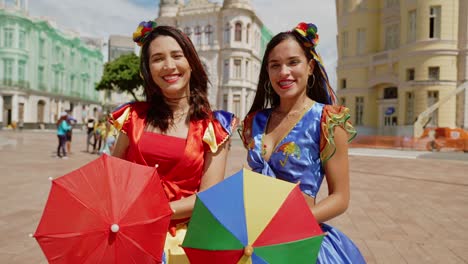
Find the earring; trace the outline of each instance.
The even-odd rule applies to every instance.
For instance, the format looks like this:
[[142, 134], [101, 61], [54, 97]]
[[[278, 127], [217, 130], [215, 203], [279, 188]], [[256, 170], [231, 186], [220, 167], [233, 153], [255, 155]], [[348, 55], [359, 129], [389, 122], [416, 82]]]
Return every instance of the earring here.
[[307, 84], [307, 88], [310, 89], [312, 89], [315, 83], [315, 75], [312, 74], [313, 80], [312, 85], [309, 86], [309, 84]]
[[264, 85], [265, 92], [266, 92], [268, 96], [270, 95], [271, 91], [271, 85], [270, 81], [267, 81]]

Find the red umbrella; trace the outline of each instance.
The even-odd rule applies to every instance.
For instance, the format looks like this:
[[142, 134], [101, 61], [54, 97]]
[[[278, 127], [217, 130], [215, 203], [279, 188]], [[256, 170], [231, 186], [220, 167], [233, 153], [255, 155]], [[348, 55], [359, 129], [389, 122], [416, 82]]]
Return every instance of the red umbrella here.
[[52, 185], [47, 203], [38, 227], [34, 235], [50, 263], [161, 263], [165, 238], [172, 212], [155, 168], [140, 165], [109, 156], [104, 155], [99, 158], [76, 170], [52, 181]]

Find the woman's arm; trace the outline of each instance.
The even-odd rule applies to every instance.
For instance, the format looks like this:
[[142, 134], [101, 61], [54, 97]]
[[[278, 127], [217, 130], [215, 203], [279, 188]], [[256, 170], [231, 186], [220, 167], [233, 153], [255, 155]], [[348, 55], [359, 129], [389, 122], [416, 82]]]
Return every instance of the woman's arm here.
[[314, 205], [315, 200], [307, 196], [306, 199], [314, 215], [319, 223], [327, 221], [345, 212], [349, 204], [350, 194], [349, 173], [348, 150], [348, 135], [342, 127], [337, 126], [334, 130], [334, 139], [336, 148], [336, 152], [334, 154], [324, 165], [329, 195], [324, 199]]
[[118, 136], [112, 152], [112, 156], [124, 159], [128, 146], [129, 146], [129, 140], [128, 136], [124, 133], [120, 132]]
[[[223, 180], [224, 176], [227, 158], [229, 140], [219, 147], [217, 153], [205, 152], [205, 157], [204, 174], [202, 177], [200, 187], [200, 191], [205, 190], [219, 182]], [[175, 201], [171, 202], [170, 205], [174, 212], [171, 219], [181, 219], [190, 217], [192, 213], [193, 209], [195, 203], [196, 195], [191, 195], [191, 196]]]

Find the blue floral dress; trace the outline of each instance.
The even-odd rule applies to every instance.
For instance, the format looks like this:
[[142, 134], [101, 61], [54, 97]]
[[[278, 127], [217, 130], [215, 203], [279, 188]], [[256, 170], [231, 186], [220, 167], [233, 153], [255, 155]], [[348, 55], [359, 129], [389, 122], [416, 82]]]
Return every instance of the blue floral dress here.
[[[248, 163], [252, 170], [259, 173], [294, 183], [300, 182], [299, 186], [304, 193], [312, 197], [317, 195], [325, 174], [322, 163], [326, 161], [334, 154], [335, 148], [333, 137], [334, 126], [342, 126], [348, 133], [350, 141], [357, 133], [349, 122], [349, 109], [342, 106], [334, 106], [314, 103], [312, 107], [304, 113], [302, 117], [284, 138], [277, 144], [268, 162], [264, 158], [264, 148], [263, 139], [272, 109], [265, 109], [248, 115], [244, 121], [241, 136], [248, 151]], [[350, 263], [355, 264], [366, 263], [359, 250], [347, 236], [332, 226], [322, 223], [322, 230], [328, 233], [324, 238], [318, 258], [317, 263], [328, 264]]]

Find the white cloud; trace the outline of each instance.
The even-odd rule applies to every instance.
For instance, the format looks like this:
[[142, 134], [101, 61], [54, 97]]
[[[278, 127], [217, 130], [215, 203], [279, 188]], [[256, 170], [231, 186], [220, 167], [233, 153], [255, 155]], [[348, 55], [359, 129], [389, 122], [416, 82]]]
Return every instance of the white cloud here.
[[[69, 28], [85, 36], [101, 37], [106, 40], [110, 34], [131, 35], [139, 21], [154, 19], [158, 13], [157, 8], [150, 7], [149, 0], [35, 0], [30, 2], [30, 14], [34, 16], [46, 16], [52, 18], [62, 27]], [[325, 66], [330, 77], [333, 87], [336, 82], [336, 62], [337, 58], [336, 45], [336, 28], [335, 1], [311, 0], [251, 0], [255, 11], [269, 29], [275, 34], [282, 31], [289, 30], [300, 22], [312, 22], [318, 26], [320, 38], [320, 43], [317, 49], [323, 58]], [[213, 2], [222, 2], [222, 0], [213, 0]]]
[[131, 35], [138, 23], [144, 20], [154, 19], [157, 15], [157, 10], [150, 10], [138, 5], [133, 4], [126, 0], [83, 0], [79, 1], [73, 0], [36, 0], [30, 2], [29, 11], [32, 16], [47, 16], [58, 23], [62, 27], [76, 31], [85, 36], [100, 37], [106, 39], [112, 34]]
[[295, 26], [300, 22], [314, 23], [318, 27], [318, 31], [320, 38], [320, 42], [317, 47], [317, 51], [322, 57], [326, 69], [329, 76], [331, 85], [336, 88], [336, 72], [337, 58], [336, 37], [337, 31], [336, 18], [335, 1], [329, 0], [325, 1], [321, 0], [252, 0], [253, 5], [259, 17], [270, 30], [275, 34], [280, 32], [289, 30]]

